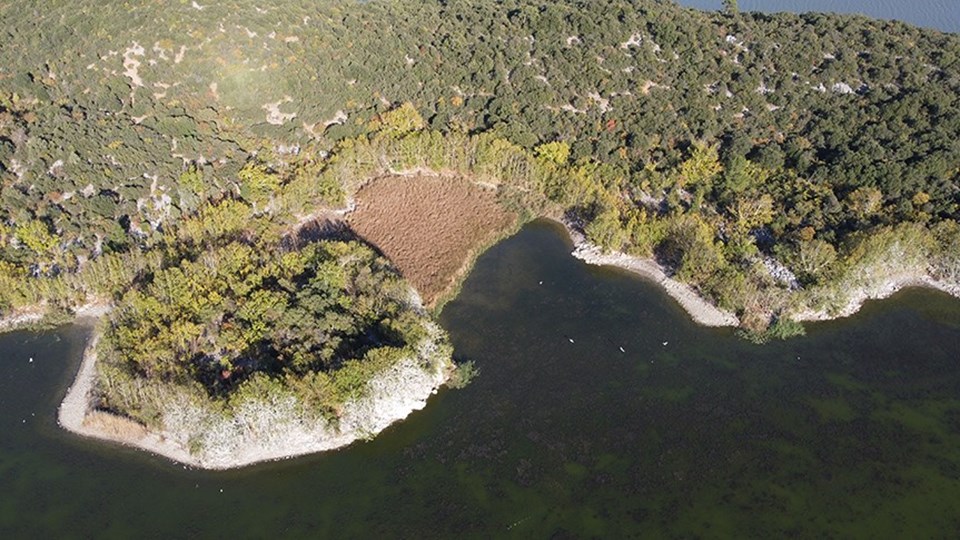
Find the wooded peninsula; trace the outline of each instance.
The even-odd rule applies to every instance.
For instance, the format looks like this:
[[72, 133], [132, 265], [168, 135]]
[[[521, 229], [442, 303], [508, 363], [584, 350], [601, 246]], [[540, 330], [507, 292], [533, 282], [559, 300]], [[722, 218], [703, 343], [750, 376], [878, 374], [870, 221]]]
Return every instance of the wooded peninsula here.
[[[276, 422], [277, 416], [251, 414], [265, 409], [334, 429], [399, 366], [417, 366], [429, 375], [418, 388], [428, 395], [444, 382], [468, 380], [471, 370], [455, 368], [448, 339], [433, 319], [482, 249], [539, 216], [562, 221], [596, 253], [643, 261], [725, 314], [756, 342], [803, 333], [801, 321], [847, 314], [864, 300], [906, 285], [925, 284], [960, 294], [960, 36], [857, 16], [703, 12], [656, 0], [570, 0], [326, 1], [127, 3], [106, 9], [94, 1], [0, 5], [8, 47], [0, 48], [0, 308], [6, 327], [37, 320], [64, 321], [93, 306], [102, 306], [91, 407], [175, 438], [192, 455], [223, 451], [223, 440]], [[457, 220], [397, 224], [371, 200], [405, 201], [405, 215], [437, 215], [419, 203], [454, 209], [467, 227], [437, 243], [454, 260], [428, 264], [429, 239], [406, 245], [417, 233], [437, 238]], [[356, 423], [357, 436], [375, 424]]]

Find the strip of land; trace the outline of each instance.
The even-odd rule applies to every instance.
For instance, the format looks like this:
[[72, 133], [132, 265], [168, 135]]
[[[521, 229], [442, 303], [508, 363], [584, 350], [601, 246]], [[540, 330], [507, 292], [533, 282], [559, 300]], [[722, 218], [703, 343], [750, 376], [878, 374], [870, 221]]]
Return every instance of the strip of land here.
[[[741, 323], [735, 314], [719, 308], [704, 298], [691, 287], [668, 276], [665, 269], [653, 259], [637, 257], [618, 252], [605, 252], [599, 247], [588, 242], [582, 233], [570, 224], [561, 220], [575, 246], [573, 256], [589, 264], [613, 266], [633, 272], [662, 286], [665, 292], [677, 301], [696, 323], [709, 327], [736, 327]], [[960, 284], [938, 280], [920, 271], [912, 271], [889, 276], [872, 284], [857, 285], [847, 289], [848, 301], [841, 309], [833, 311], [808, 309], [791, 313], [789, 318], [802, 322], [826, 321], [849, 317], [858, 312], [867, 301], [885, 299], [906, 288], [917, 287], [935, 289], [960, 299]]]
[[829, 312], [825, 310], [804, 310], [790, 315], [793, 319], [799, 321], [828, 321], [848, 317], [857, 313], [867, 301], [885, 299], [904, 289], [913, 287], [935, 289], [960, 299], [960, 284], [938, 280], [919, 272], [909, 272], [890, 276], [873, 286], [863, 286], [854, 288], [849, 291], [849, 300], [842, 308], [835, 312]]
[[630, 271], [654, 282], [661, 286], [667, 294], [677, 301], [696, 323], [710, 327], [734, 327], [739, 325], [739, 320], [735, 314], [723, 310], [706, 300], [688, 285], [669, 277], [662, 266], [652, 259], [636, 257], [618, 252], [604, 252], [600, 247], [588, 242], [582, 233], [565, 221], [561, 221], [575, 247], [571, 255], [589, 264], [613, 266]]

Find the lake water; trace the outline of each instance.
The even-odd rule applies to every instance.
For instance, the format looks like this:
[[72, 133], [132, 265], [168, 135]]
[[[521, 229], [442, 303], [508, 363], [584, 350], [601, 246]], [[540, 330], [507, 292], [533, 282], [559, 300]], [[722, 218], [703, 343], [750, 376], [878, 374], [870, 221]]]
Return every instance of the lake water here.
[[[955, 0], [779, 0], [739, 0], [738, 4], [741, 11], [781, 11], [804, 12], [816, 11], [865, 14], [872, 17], [903, 20], [912, 24], [952, 32], [960, 32], [960, 2]], [[678, 0], [678, 4], [703, 9], [717, 10], [721, 8], [723, 0]]]
[[785, 536], [945, 537], [960, 529], [960, 302], [933, 291], [913, 290], [867, 306], [851, 319], [811, 326], [807, 337], [758, 347], [737, 339], [730, 330], [699, 328], [655, 286], [614, 269], [589, 267], [569, 256], [570, 245], [558, 227], [538, 221], [483, 255], [456, 300], [447, 305], [441, 317], [461, 358], [475, 361], [481, 375], [463, 391], [442, 391], [421, 411], [372, 440], [341, 451], [224, 472], [192, 471], [149, 454], [72, 436], [56, 427], [55, 410], [77, 368], [87, 333], [76, 326], [39, 334], [19, 332], [0, 336], [0, 538], [131, 537], [546, 537], [719, 536], [777, 538]]

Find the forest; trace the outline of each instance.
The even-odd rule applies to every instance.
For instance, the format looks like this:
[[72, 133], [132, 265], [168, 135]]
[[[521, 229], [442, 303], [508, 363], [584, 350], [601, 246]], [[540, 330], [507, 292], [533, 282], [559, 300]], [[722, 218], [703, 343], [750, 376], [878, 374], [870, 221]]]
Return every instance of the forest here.
[[[199, 402], [211, 400], [229, 411], [252, 399], [261, 399], [275, 391], [295, 396], [303, 416], [335, 422], [345, 402], [362, 397], [368, 380], [405, 357], [418, 357], [417, 347], [436, 337], [430, 318], [411, 298], [409, 288], [386, 261], [358, 242], [319, 241], [292, 252], [260, 241], [253, 245], [233, 240], [158, 271], [122, 296], [111, 314], [100, 347], [98, 407], [127, 415], [149, 426], [162, 425], [163, 400], [170, 398], [169, 386]], [[423, 365], [424, 370], [435, 370], [435, 365]]]
[[40, 305], [65, 314], [90, 301], [115, 304], [107, 332], [104, 403], [148, 423], [151, 415], [128, 399], [131, 378], [175, 382], [220, 399], [268, 380], [302, 388], [328, 414], [356, 387], [358, 365], [376, 365], [417, 342], [429, 317], [405, 300], [405, 284], [387, 262], [352, 240], [294, 241], [299, 224], [344, 206], [361, 184], [382, 173], [419, 167], [487, 179], [500, 187], [501, 202], [527, 218], [561, 215], [603, 248], [654, 258], [755, 332], [782, 327], [805, 309], [840, 310], [851, 289], [892, 274], [919, 272], [956, 284], [960, 270], [960, 36], [862, 16], [697, 11], [657, 0], [415, 0], [323, 1], [128, 2], [106, 10], [90, 0], [0, 5], [0, 19], [8, 46], [0, 54], [0, 314]]

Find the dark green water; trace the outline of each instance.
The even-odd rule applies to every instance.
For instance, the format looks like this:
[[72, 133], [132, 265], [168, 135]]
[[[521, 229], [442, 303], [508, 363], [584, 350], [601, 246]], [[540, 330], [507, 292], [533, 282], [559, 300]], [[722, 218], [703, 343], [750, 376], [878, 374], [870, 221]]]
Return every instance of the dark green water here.
[[462, 358], [474, 360], [482, 373], [466, 390], [438, 394], [425, 409], [373, 440], [342, 451], [221, 473], [188, 470], [147, 454], [74, 437], [56, 428], [54, 411], [77, 367], [86, 334], [76, 327], [44, 334], [14, 333], [0, 338], [0, 538], [125, 537], [577, 537], [948, 537], [960, 527], [960, 302], [929, 291], [913, 291], [868, 306], [853, 319], [813, 326], [805, 338], [758, 348], [736, 339], [729, 330], [699, 329], [657, 288], [618, 271], [588, 267], [568, 256], [569, 246], [554, 226], [537, 223], [483, 255], [458, 299], [447, 306], [442, 317]]

